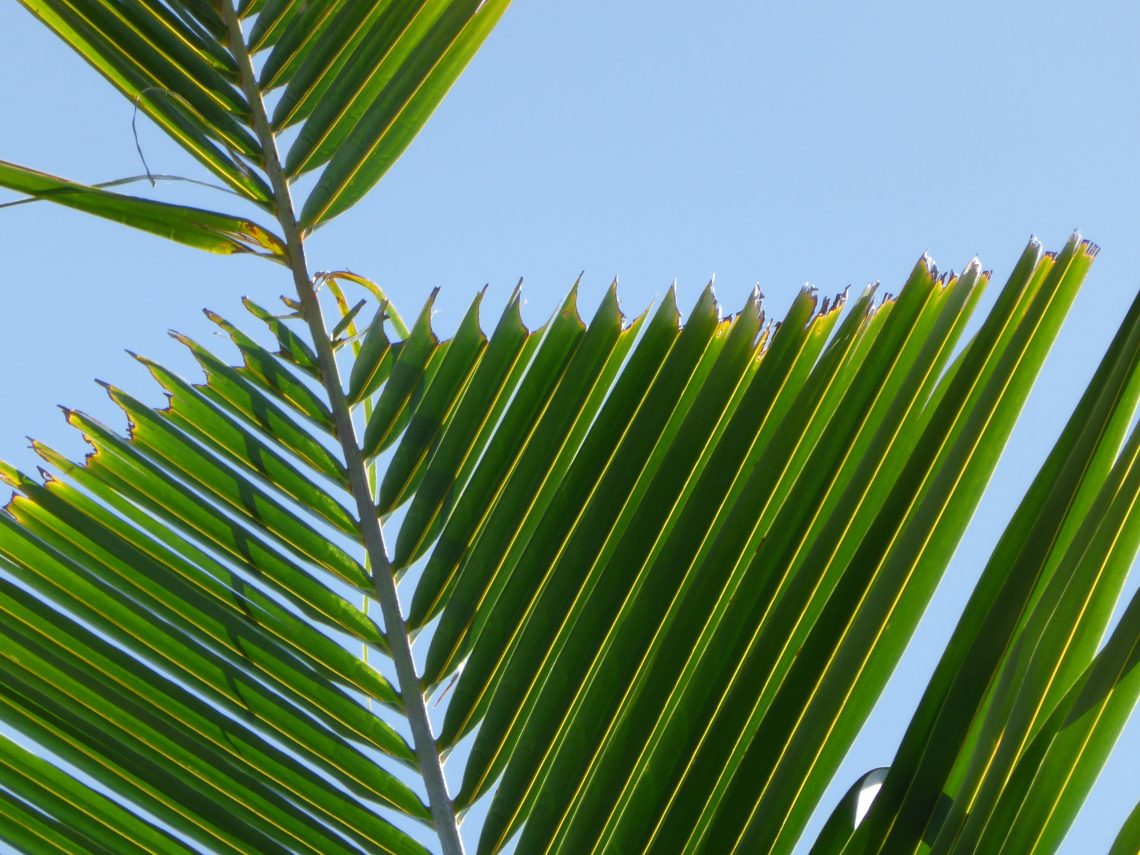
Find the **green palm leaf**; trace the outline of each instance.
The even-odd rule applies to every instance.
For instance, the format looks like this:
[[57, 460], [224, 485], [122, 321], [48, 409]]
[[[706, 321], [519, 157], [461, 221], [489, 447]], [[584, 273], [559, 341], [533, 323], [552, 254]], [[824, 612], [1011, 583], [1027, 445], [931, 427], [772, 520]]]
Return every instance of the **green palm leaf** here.
[[[255, 162], [261, 158], [260, 146], [223, 105], [225, 101], [241, 110], [241, 95], [235, 87], [224, 82], [220, 72], [200, 56], [211, 53], [212, 38], [203, 33], [161, 31], [153, 33], [144, 30], [147, 15], [141, 4], [128, 7], [107, 2], [48, 0], [30, 0], [23, 4], [201, 163], [239, 193], [260, 204], [268, 204], [273, 195], [266, 181], [257, 173]], [[243, 161], [241, 154], [254, 154], [254, 162]], [[207, 81], [198, 80], [196, 74], [205, 74]], [[232, 66], [232, 57], [222, 61]], [[226, 148], [236, 142], [237, 148]]]
[[207, 251], [225, 254], [249, 252], [280, 260], [284, 259], [285, 247], [280, 238], [251, 221], [200, 209], [168, 204], [124, 195], [72, 182], [0, 160], [0, 186], [37, 198], [50, 201], [159, 235]]
[[[366, 86], [363, 97], [355, 102], [359, 110], [327, 115], [318, 108], [307, 121], [288, 157], [286, 168], [292, 175], [328, 161], [327, 167], [303, 207], [300, 220], [305, 229], [312, 228], [336, 216], [361, 199], [389, 169], [429, 117], [508, 6], [510, 0], [455, 0], [428, 5], [443, 7], [428, 28], [409, 27], [413, 40], [406, 55], [401, 50], [397, 55], [400, 64], [380, 86]], [[339, 99], [327, 103], [340, 104]]]
[[[30, 851], [423, 852], [427, 843], [461, 853], [458, 817], [484, 799], [478, 852], [701, 851], [788, 851], [795, 845], [904, 650], [978, 502], [1040, 367], [1098, 250], [1076, 236], [1056, 255], [1031, 240], [976, 334], [959, 341], [990, 277], [976, 260], [947, 276], [923, 256], [896, 297], [799, 294], [779, 322], [767, 316], [758, 291], [726, 317], [709, 286], [683, 322], [674, 290], [655, 308], [627, 321], [612, 287], [588, 321], [580, 315], [577, 283], [553, 317], [537, 330], [523, 324], [518, 291], [492, 325], [478, 293], [450, 340], [433, 329], [434, 291], [409, 329], [377, 286], [352, 273], [310, 275], [304, 235], [357, 202], [398, 158], [506, 9], [507, 0], [242, 0], [21, 0], [27, 7], [233, 191], [277, 220], [280, 237], [245, 217], [134, 198], [0, 161], [0, 185], [218, 253], [258, 253], [288, 266], [298, 290], [282, 315], [245, 299], [258, 331], [206, 312], [240, 357], [236, 365], [176, 333], [203, 373], [192, 380], [138, 356], [170, 400], [155, 410], [116, 386], [104, 386], [130, 427], [124, 435], [79, 411], [64, 411], [91, 451], [81, 463], [36, 442], [42, 478], [0, 463], [0, 479], [14, 491], [0, 518], [0, 811], [7, 840]], [[1109, 621], [1140, 543], [1140, 430], [1128, 431], [1140, 391], [1139, 298], [990, 559], [890, 766], [861, 777], [834, 809], [812, 851], [1033, 851], [1061, 840], [1139, 695], [1140, 601], [1135, 596], [1114, 628]], [[309, 197], [295, 210], [289, 181], [317, 169]], [[1135, 849], [1136, 815], [1121, 829], [1117, 850]], [[353, 283], [366, 293], [352, 305], [343, 290]], [[427, 701], [443, 705], [434, 729]]]
[[[298, 219], [309, 230], [357, 203], [397, 159], [434, 110], [508, 6], [510, 0], [390, 0], [362, 3], [295, 3], [289, 0], [250, 5], [235, 13], [228, 1], [221, 8], [196, 0], [20, 0], [29, 9], [205, 167], [239, 195], [261, 207], [276, 212], [274, 174], [295, 175], [325, 166]], [[279, 156], [277, 133], [302, 120], [297, 139]], [[255, 15], [246, 36], [240, 16]], [[277, 100], [271, 128], [267, 102]], [[271, 91], [284, 86], [279, 99]]]
[[[454, 805], [462, 812], [498, 782], [478, 848], [497, 852], [521, 827], [521, 851], [743, 846], [784, 849], [795, 841], [884, 683], [938, 580], [1095, 249], [1075, 239], [1056, 257], [1030, 244], [983, 326], [953, 361], [956, 339], [988, 278], [974, 262], [959, 276], [939, 276], [924, 258], [897, 297], [822, 304], [804, 291], [778, 325], [765, 322], [758, 296], [724, 320], [709, 289], [681, 327], [672, 292], [655, 312], [625, 323], [612, 288], [589, 324], [579, 318], [575, 288], [546, 328], [526, 331], [514, 298], [490, 336], [480, 330], [477, 298], [452, 340], [440, 342], [430, 326], [431, 299], [405, 339], [392, 341], [385, 303], [376, 303], [350, 372], [361, 465], [377, 468], [374, 514], [390, 518], [397, 550], [389, 569], [360, 563], [367, 532], [353, 508], [352, 462], [328, 450], [338, 403], [306, 385], [334, 337], [306, 344], [303, 331], [247, 300], [278, 347], [276, 353], [215, 315], [245, 359], [233, 368], [184, 338], [206, 373], [197, 385], [144, 358], [172, 401], [153, 411], [113, 386], [107, 391], [133, 425], [126, 439], [79, 413], [68, 414], [95, 452], [79, 466], [37, 445], [56, 475], [42, 484], [8, 467], [1, 474], [17, 492], [0, 526], [6, 585], [5, 719], [21, 733], [99, 780], [122, 804], [135, 804], [202, 847], [411, 852], [419, 845], [377, 811], [434, 821], [398, 771], [423, 760], [387, 721], [408, 702], [371, 663], [394, 654], [391, 642], [359, 608], [379, 572], [400, 573], [417, 563], [408, 626], [431, 628], [424, 686], [454, 681], [437, 746], [442, 755], [475, 730]], [[834, 819], [816, 847], [835, 852], [866, 839], [972, 841], [1062, 834], [1137, 694], [1132, 610], [1099, 655], [1094, 650], [1137, 544], [1135, 434], [1118, 454], [1139, 389], [1140, 309], [1134, 308], [988, 569], [963, 622], [999, 670], [983, 679], [978, 656], [952, 644], [973, 681], [940, 703], [928, 741], [939, 750], [908, 776], [906, 740], [864, 825]], [[51, 822], [106, 798], [78, 791], [50, 768], [24, 778], [11, 813], [36, 840], [62, 834]], [[974, 769], [995, 743], [990, 722], [1023, 722], [1019, 744], [1005, 742], [981, 775]], [[134, 847], [163, 832], [143, 820], [114, 829]], [[1017, 818], [1044, 809], [1056, 818], [1035, 832]], [[372, 649], [366, 661], [348, 652], [350, 637]], [[1015, 550], [1037, 549], [1038, 574]], [[930, 826], [944, 792], [953, 806]], [[900, 779], [911, 789], [890, 814]], [[1012, 584], [1027, 606], [1011, 610]]]

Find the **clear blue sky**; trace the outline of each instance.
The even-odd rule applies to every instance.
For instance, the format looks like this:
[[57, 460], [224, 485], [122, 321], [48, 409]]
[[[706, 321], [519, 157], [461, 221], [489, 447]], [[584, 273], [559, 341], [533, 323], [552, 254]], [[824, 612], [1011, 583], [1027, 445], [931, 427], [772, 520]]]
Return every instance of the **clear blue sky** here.
[[[544, 321], [583, 268], [583, 307], [590, 312], [612, 278], [620, 275], [626, 311], [636, 314], [677, 279], [682, 302], [690, 304], [713, 273], [726, 310], [736, 310], [757, 281], [777, 315], [806, 280], [827, 293], [877, 280], [894, 290], [924, 250], [943, 267], [961, 268], [975, 253], [1003, 279], [1031, 233], [1058, 248], [1076, 226], [1103, 247], [977, 516], [884, 700], [838, 776], [842, 789], [869, 767], [887, 764], [937, 654], [1008, 515], [1053, 441], [1140, 282], [1135, 256], [1140, 234], [1140, 6], [1131, 2], [765, 3], [725, 0], [703, 4], [586, 0], [571, 4], [518, 0], [412, 148], [366, 201], [319, 232], [310, 246], [316, 268], [351, 268], [379, 281], [409, 315], [434, 286], [442, 286], [437, 328], [449, 333], [478, 287], [491, 283], [486, 305], [497, 309], [523, 275], [529, 321]], [[203, 305], [237, 318], [243, 293], [267, 301], [290, 287], [280, 268], [257, 261], [210, 256], [49, 205], [0, 209], [3, 276], [0, 352], [0, 457], [31, 468], [25, 434], [78, 454], [82, 449], [53, 406], [62, 402], [122, 423], [91, 379], [106, 378], [143, 393], [152, 388], [122, 350], [127, 347], [189, 372], [189, 363], [164, 331], [173, 327], [199, 337], [209, 335]], [[18, 6], [0, 3], [0, 157], [92, 183], [142, 172], [131, 135], [131, 107]], [[1065, 846], [1072, 853], [1102, 852], [1139, 795], [1140, 723], [1135, 716]], [[140, 122], [143, 146], [154, 171], [199, 175], [193, 163]], [[229, 206], [231, 197], [166, 185], [153, 192], [139, 185], [137, 192], [209, 206]]]

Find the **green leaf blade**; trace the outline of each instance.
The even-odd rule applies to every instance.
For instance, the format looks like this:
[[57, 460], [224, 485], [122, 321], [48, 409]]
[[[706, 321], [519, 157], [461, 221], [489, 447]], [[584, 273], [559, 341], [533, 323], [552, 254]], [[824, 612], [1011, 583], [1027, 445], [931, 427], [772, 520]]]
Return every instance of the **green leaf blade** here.
[[391, 166], [423, 126], [508, 6], [510, 0], [454, 0], [437, 23], [415, 47], [415, 51], [351, 131], [326, 155], [319, 149], [305, 161], [296, 164], [291, 149], [286, 169], [294, 174], [330, 156], [329, 164], [303, 206], [300, 218], [302, 228], [311, 229], [349, 208], [367, 193]]
[[131, 226], [200, 249], [221, 254], [252, 253], [280, 259], [286, 254], [283, 241], [253, 222], [205, 210], [168, 204], [119, 194], [82, 185], [0, 160], [0, 186]]

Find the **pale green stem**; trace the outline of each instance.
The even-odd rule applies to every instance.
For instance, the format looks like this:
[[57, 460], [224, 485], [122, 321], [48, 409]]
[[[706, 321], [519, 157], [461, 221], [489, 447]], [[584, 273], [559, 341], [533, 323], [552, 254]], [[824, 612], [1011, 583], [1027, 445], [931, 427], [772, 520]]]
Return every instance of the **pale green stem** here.
[[[324, 281], [334, 298], [343, 318], [350, 311], [348, 303], [343, 291], [333, 275], [329, 275]], [[368, 482], [371, 495], [375, 498], [376, 494], [376, 464], [374, 459], [367, 463]], [[357, 330], [354, 320], [349, 322], [346, 331], [353, 340], [351, 344], [354, 356], [358, 357], [361, 347], [360, 341], [356, 340]], [[373, 409], [372, 397], [364, 398], [363, 405], [364, 420], [366, 425], [371, 416]], [[365, 664], [369, 664], [370, 650], [370, 644], [362, 641], [361, 648], [361, 659]], [[370, 599], [366, 593], [362, 597], [361, 608], [362, 612], [367, 615], [369, 611]], [[369, 711], [373, 710], [373, 698], [367, 697]], [[384, 311], [384, 303], [380, 303], [380, 310]]]
[[368, 482], [366, 463], [357, 441], [348, 402], [343, 391], [334, 352], [322, 316], [322, 311], [309, 273], [301, 234], [293, 207], [288, 181], [283, 171], [276, 146], [237, 16], [230, 1], [219, 4], [228, 29], [231, 52], [238, 64], [242, 87], [249, 103], [254, 127], [264, 152], [264, 166], [275, 196], [276, 212], [286, 240], [289, 261], [304, 319], [309, 327], [323, 384], [328, 396], [356, 507], [367, 557], [371, 567], [375, 598], [379, 603], [406, 716], [408, 720], [435, 827], [444, 855], [462, 855], [463, 851], [456, 814], [448, 792], [440, 756], [436, 749], [420, 679], [416, 671], [410, 640], [401, 612], [394, 574], [387, 553], [381, 526]]

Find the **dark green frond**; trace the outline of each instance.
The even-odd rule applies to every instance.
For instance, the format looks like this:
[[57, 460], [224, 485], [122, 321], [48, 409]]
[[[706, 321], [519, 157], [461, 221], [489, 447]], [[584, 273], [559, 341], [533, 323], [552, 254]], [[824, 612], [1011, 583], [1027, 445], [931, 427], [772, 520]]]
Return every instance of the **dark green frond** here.
[[[280, 315], [246, 300], [270, 345], [210, 312], [242, 358], [236, 368], [184, 338], [206, 376], [195, 384], [139, 356], [171, 400], [155, 411], [112, 385], [106, 389], [131, 424], [125, 437], [77, 411], [65, 413], [93, 449], [81, 465], [37, 444], [53, 475], [43, 482], [5, 466], [0, 475], [17, 493], [0, 519], [5, 722], [49, 753], [39, 760], [12, 742], [0, 751], [10, 775], [0, 814], [19, 823], [21, 840], [117, 851], [153, 848], [167, 833], [213, 851], [420, 851], [409, 830], [433, 817], [406, 778], [418, 757], [395, 718], [408, 698], [387, 681], [394, 638], [372, 620], [378, 571], [405, 579], [408, 632], [424, 635], [422, 690], [447, 699], [436, 747], [443, 756], [473, 733], [454, 806], [490, 800], [478, 850], [499, 851], [514, 837], [520, 852], [790, 850], [899, 659], [948, 562], [1096, 248], [1076, 237], [1056, 256], [1030, 243], [977, 333], [962, 347], [957, 341], [990, 276], [974, 261], [960, 275], [938, 276], [924, 256], [897, 297], [824, 300], [805, 289], [777, 324], [766, 317], [758, 292], [727, 318], [708, 287], [682, 325], [672, 290], [656, 309], [627, 322], [612, 287], [588, 322], [579, 312], [576, 284], [548, 324], [533, 332], [522, 323], [517, 292], [489, 334], [482, 331], [480, 293], [449, 340], [432, 329], [433, 293], [410, 330], [397, 331], [385, 299], [351, 303], [337, 285], [338, 321], [323, 341], [309, 341], [292, 305]], [[890, 768], [858, 782], [835, 809], [813, 851], [1048, 849], [1062, 837], [1138, 695], [1136, 600], [1098, 651], [1139, 541], [1140, 433], [1126, 434], [1140, 390], [1140, 300], [1135, 305], [993, 556]], [[371, 492], [362, 520], [336, 407], [345, 405]], [[372, 522], [384, 521], [392, 554], [379, 569], [363, 547]], [[111, 801], [66, 779], [51, 757], [76, 765], [114, 795]], [[327, 395], [323, 354], [339, 347], [345, 398]]]

